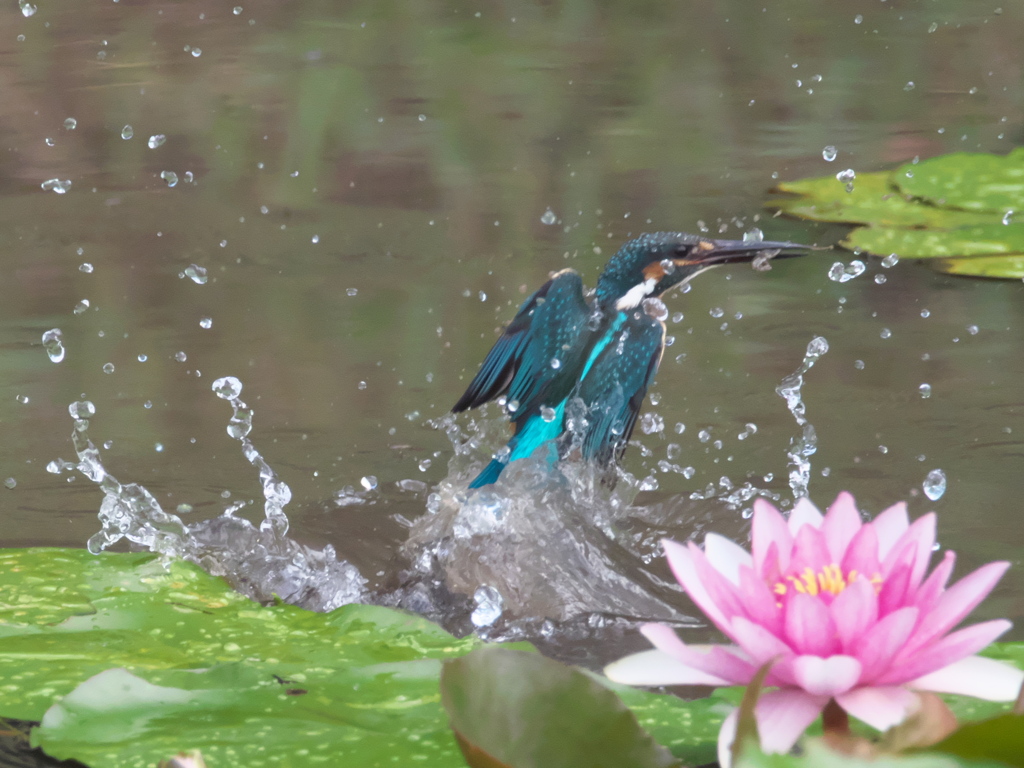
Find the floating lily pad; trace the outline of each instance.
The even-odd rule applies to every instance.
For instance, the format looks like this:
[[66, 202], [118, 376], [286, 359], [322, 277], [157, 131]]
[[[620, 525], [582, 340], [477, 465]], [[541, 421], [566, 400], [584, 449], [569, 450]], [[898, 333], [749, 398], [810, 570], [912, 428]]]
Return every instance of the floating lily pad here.
[[859, 249], [880, 255], [895, 253], [901, 258], [941, 258], [971, 256], [987, 256], [1024, 254], [1024, 223], [1005, 226], [998, 223], [981, 226], [964, 227], [951, 230], [927, 229], [901, 229], [885, 227], [865, 227], [853, 230], [841, 244], [848, 248]]
[[796, 197], [770, 199], [765, 205], [796, 217], [820, 221], [866, 225], [851, 231], [841, 245], [850, 249], [882, 256], [894, 254], [906, 259], [935, 259], [930, 266], [950, 274], [1014, 279], [1024, 276], [1020, 261], [1024, 255], [1024, 221], [1014, 224], [1012, 212], [1024, 209], [1024, 147], [1004, 156], [978, 153], [956, 153], [905, 165], [891, 172], [867, 173], [856, 177], [851, 194], [833, 175], [782, 183], [773, 191], [793, 193]]
[[979, 153], [953, 153], [902, 166], [893, 173], [892, 180], [903, 193], [945, 208], [956, 208], [968, 211], [984, 211], [1001, 214], [1010, 211], [1024, 210], [1024, 148], [1019, 148], [1004, 156]]
[[906, 198], [891, 182], [889, 172], [859, 174], [853, 182], [853, 192], [847, 192], [845, 185], [833, 176], [820, 177], [780, 183], [773, 191], [791, 193], [796, 197], [774, 198], [766, 202], [766, 206], [796, 217], [819, 221], [907, 228], [936, 227], [948, 228], [983, 224], [993, 221], [991, 216], [963, 211], [952, 211], [925, 205]]

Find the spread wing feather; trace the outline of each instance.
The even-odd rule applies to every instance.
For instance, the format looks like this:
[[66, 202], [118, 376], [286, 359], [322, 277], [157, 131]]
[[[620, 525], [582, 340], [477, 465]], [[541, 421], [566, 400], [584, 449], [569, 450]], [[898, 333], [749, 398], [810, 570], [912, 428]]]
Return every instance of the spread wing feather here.
[[556, 275], [525, 301], [513, 319], [487, 355], [480, 369], [452, 410], [457, 412], [476, 407], [505, 394], [509, 400], [518, 402], [513, 421], [517, 423], [538, 411], [541, 406], [560, 402], [573, 387], [582, 366], [588, 334], [587, 323], [591, 310], [584, 297], [581, 277], [575, 271], [565, 270]]

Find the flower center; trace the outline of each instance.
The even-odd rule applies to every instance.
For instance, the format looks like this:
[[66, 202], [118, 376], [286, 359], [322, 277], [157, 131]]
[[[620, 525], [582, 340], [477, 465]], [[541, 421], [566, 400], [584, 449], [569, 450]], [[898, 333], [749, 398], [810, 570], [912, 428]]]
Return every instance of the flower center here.
[[[822, 594], [838, 595], [861, 576], [857, 570], [851, 570], [844, 576], [839, 566], [833, 563], [815, 572], [808, 565], [801, 573], [787, 576], [775, 584], [773, 588], [774, 593], [781, 596], [786, 594], [791, 586], [796, 592], [815, 596]], [[881, 588], [882, 579], [879, 574], [875, 574], [870, 580], [874, 587], [877, 595]]]

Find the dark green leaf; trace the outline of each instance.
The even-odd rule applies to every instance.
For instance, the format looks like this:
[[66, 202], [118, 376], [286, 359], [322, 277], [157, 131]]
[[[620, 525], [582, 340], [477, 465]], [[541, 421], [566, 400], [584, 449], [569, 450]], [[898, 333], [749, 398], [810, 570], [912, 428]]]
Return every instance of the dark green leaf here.
[[1006, 714], [989, 720], [965, 724], [944, 740], [931, 747], [930, 750], [963, 758], [975, 760], [987, 759], [1000, 761], [1010, 766], [1024, 767], [1024, 715]]
[[631, 766], [637, 768], [666, 768], [678, 763], [643, 730], [632, 713], [612, 692], [581, 672], [538, 655], [495, 647], [481, 648], [460, 659], [445, 662], [441, 678], [442, 703], [447, 711], [468, 763], [474, 768], [590, 768]]

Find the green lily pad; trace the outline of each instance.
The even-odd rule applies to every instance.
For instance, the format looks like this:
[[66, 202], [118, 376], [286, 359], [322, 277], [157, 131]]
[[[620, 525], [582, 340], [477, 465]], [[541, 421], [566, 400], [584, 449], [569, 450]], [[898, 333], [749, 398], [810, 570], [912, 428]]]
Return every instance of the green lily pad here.
[[1024, 148], [1019, 148], [1005, 156], [979, 153], [953, 153], [929, 159], [916, 164], [907, 164], [894, 171], [891, 180], [905, 194], [947, 208], [956, 208], [968, 211], [984, 211], [1001, 214], [1024, 209]]
[[997, 223], [980, 226], [964, 227], [951, 230], [927, 229], [900, 229], [884, 227], [865, 227], [853, 230], [842, 243], [845, 248], [862, 250], [880, 256], [896, 253], [899, 257], [916, 259], [1008, 255], [1024, 253], [1024, 224], [1004, 225]]
[[1024, 715], [1004, 714], [1004, 715], [980, 722], [966, 724], [942, 741], [930, 748], [934, 751], [972, 760], [986, 759], [999, 761], [1007, 765], [1024, 768]]
[[859, 174], [854, 181], [853, 192], [847, 192], [844, 184], [832, 176], [819, 177], [781, 183], [772, 191], [790, 193], [797, 197], [775, 198], [766, 201], [765, 206], [796, 217], [818, 221], [906, 228], [936, 227], [947, 228], [984, 224], [991, 221], [993, 217], [964, 211], [952, 211], [925, 205], [906, 198], [891, 182], [889, 172]]
[[978, 277], [1009, 279], [1024, 279], [1024, 254], [1003, 257], [981, 257], [938, 260], [931, 265], [936, 269], [949, 274]]
[[989, 760], [977, 761], [962, 760], [950, 755], [932, 753], [909, 755], [884, 755], [872, 758], [861, 758], [843, 755], [833, 751], [816, 738], [804, 741], [804, 753], [800, 755], [766, 755], [755, 749], [745, 751], [744, 755], [736, 764], [735, 768], [1006, 768], [1004, 763]]
[[665, 748], [658, 745], [639, 725], [635, 717], [613, 693], [583, 673], [538, 655], [490, 646], [445, 663], [441, 678], [442, 700], [462, 751], [470, 768], [617, 768], [624, 765], [639, 768], [670, 768], [679, 764]]

